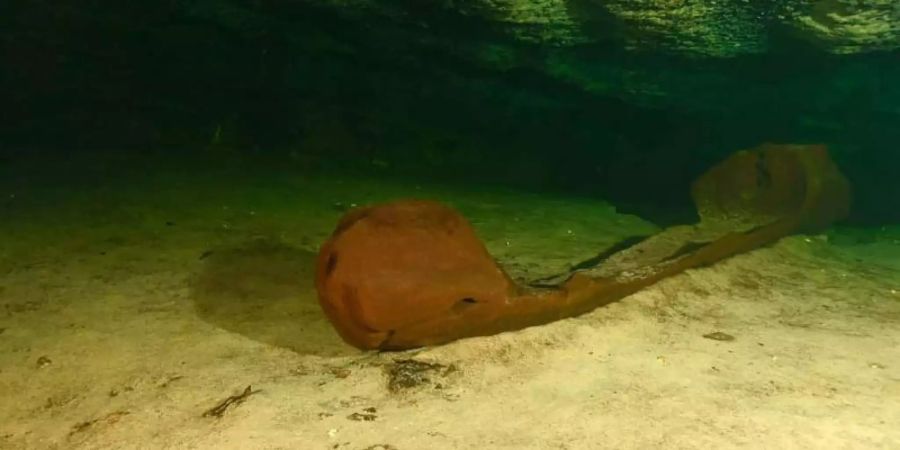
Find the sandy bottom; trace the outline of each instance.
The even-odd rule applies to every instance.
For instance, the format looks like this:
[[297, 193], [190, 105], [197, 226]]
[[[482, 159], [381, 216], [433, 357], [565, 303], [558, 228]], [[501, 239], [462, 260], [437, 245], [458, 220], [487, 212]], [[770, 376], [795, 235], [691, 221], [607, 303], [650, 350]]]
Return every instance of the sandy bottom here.
[[39, 162], [7, 163], [0, 187], [0, 448], [19, 449], [386, 449], [803, 448], [900, 448], [900, 227], [864, 229], [841, 228], [820, 236], [795, 236], [763, 249], [676, 277], [585, 316], [516, 332], [403, 353], [364, 353], [343, 344], [320, 313], [312, 286], [313, 254], [348, 206], [401, 197], [435, 198], [455, 205], [469, 217], [493, 253], [516, 278], [532, 279], [560, 271], [626, 237], [656, 231], [655, 226], [598, 201], [486, 188], [463, 188], [344, 176], [302, 176], [287, 170], [263, 171], [134, 164], [120, 157], [127, 171], [101, 161], [77, 170], [59, 166], [47, 172]]

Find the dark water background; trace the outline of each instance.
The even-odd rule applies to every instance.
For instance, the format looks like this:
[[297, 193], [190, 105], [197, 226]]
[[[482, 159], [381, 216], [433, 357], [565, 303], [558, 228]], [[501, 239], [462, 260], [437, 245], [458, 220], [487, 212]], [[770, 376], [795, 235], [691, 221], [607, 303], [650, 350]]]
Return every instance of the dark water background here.
[[495, 184], [542, 192], [550, 191], [602, 197], [659, 222], [683, 221], [693, 215], [688, 196], [689, 181], [729, 153], [768, 141], [827, 144], [857, 190], [852, 224], [880, 224], [900, 221], [900, 51], [875, 51], [838, 56], [770, 19], [777, 2], [759, 2], [758, 24], [766, 28], [766, 50], [726, 57], [673, 53], [662, 40], [627, 49], [628, 28], [589, 2], [575, 2], [586, 42], [563, 45], [515, 38], [503, 21], [449, 2], [276, 2], [228, 0], [148, 2], [59, 1], [7, 2], [0, 12], [3, 53], [0, 156], [7, 162], [38, 152], [50, 163], [66, 160], [75, 173], [94, 151], [121, 153], [125, 165], [150, 151], [179, 154], [193, 161], [190, 171], [227, 160], [305, 172], [336, 170], [399, 177]]

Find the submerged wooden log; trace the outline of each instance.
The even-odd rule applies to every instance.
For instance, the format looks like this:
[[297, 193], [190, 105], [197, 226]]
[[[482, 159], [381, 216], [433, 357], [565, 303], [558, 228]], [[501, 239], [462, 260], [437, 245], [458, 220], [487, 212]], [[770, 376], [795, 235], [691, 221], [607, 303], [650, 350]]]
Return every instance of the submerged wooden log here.
[[822, 146], [767, 144], [755, 149], [738, 152], [700, 177], [691, 189], [701, 220], [697, 225], [672, 227], [591, 267], [582, 268], [561, 278], [556, 286], [539, 290], [515, 284], [489, 254], [466, 219], [456, 211], [435, 201], [407, 200], [353, 210], [344, 217], [320, 251], [317, 263], [316, 285], [323, 310], [345, 342], [362, 349], [398, 350], [444, 343], [466, 337], [487, 335], [538, 325], [584, 313], [620, 299], [672, 275], [772, 243], [791, 233], [817, 231], [846, 216], [850, 206], [850, 186]]

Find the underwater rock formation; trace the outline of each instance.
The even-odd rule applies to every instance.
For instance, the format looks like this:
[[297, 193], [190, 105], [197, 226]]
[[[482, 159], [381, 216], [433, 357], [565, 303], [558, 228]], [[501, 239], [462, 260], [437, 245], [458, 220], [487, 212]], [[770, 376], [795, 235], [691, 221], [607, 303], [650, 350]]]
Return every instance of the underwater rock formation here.
[[[11, 3], [1, 42], [9, 61], [3, 75], [8, 120], [0, 121], [5, 147], [209, 149], [221, 153], [278, 159], [304, 171], [330, 166], [416, 177], [425, 172], [452, 180], [462, 171], [472, 181], [583, 192], [631, 205], [680, 208], [690, 215], [688, 195], [660, 196], [635, 181], [650, 173], [672, 193], [730, 150], [765, 140], [826, 142], [854, 184], [858, 197], [853, 220], [869, 223], [900, 219], [900, 208], [883, 208], [881, 198], [900, 195], [900, 182], [894, 175], [896, 152], [883, 152], [900, 140], [900, 57], [900, 3], [892, 0], [604, 0], [498, 0], [391, 2], [375, 0], [306, 0], [298, 2], [265, 2], [238, 0], [194, 0], [154, 5], [130, 2], [102, 5], [90, 1], [61, 8], [49, 0]], [[829, 54], [866, 53], [849, 57]]]
[[775, 0], [763, 2], [740, 0], [622, 0], [573, 2], [569, 0], [483, 0], [467, 2], [429, 2], [416, 8], [391, 5], [373, 0], [316, 0], [317, 4], [339, 10], [345, 15], [389, 17], [399, 22], [415, 22], [427, 27], [429, 20], [424, 11], [478, 18], [509, 36], [514, 41], [560, 47], [568, 47], [601, 42], [609, 38], [611, 29], [622, 38], [628, 48], [642, 51], [662, 48], [672, 52], [700, 56], [726, 57], [767, 52], [774, 29], [786, 28], [834, 53], [860, 53], [900, 48], [900, 3], [893, 0]]
[[675, 52], [708, 56], [725, 57], [749, 53], [759, 53], [767, 50], [767, 39], [766, 28], [768, 11], [755, 8], [748, 2], [737, 0], [722, 0], [718, 1], [694, 0], [675, 1], [667, 0], [616, 0], [603, 3], [626, 27], [627, 46], [632, 49], [662, 47]]
[[805, 37], [831, 52], [841, 54], [849, 54], [875, 51], [894, 50], [900, 48], [900, 2], [892, 0], [814, 0], [809, 2], [804, 12], [790, 15], [789, 20]]
[[847, 215], [850, 202], [849, 184], [830, 159], [824, 146], [779, 145], [768, 144], [756, 149], [739, 152], [697, 179], [692, 192], [702, 219], [697, 225], [672, 227], [591, 267], [566, 274], [552, 289], [538, 290], [515, 285], [490, 256], [467, 221], [453, 209], [431, 201], [409, 200], [352, 210], [339, 223], [331, 238], [321, 247], [317, 262], [316, 285], [324, 312], [345, 341], [361, 349], [397, 350], [444, 343], [460, 338], [487, 335], [523, 328], [577, 315], [622, 298], [667, 277], [763, 246], [791, 233], [818, 230]]

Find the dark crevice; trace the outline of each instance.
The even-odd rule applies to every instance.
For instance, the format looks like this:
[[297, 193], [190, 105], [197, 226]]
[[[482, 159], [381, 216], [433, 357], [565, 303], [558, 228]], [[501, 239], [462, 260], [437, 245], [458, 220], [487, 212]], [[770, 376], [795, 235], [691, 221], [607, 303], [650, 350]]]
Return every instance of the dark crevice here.
[[330, 277], [336, 267], [338, 261], [338, 257], [336, 253], [331, 253], [328, 257], [326, 265], [325, 277]]

